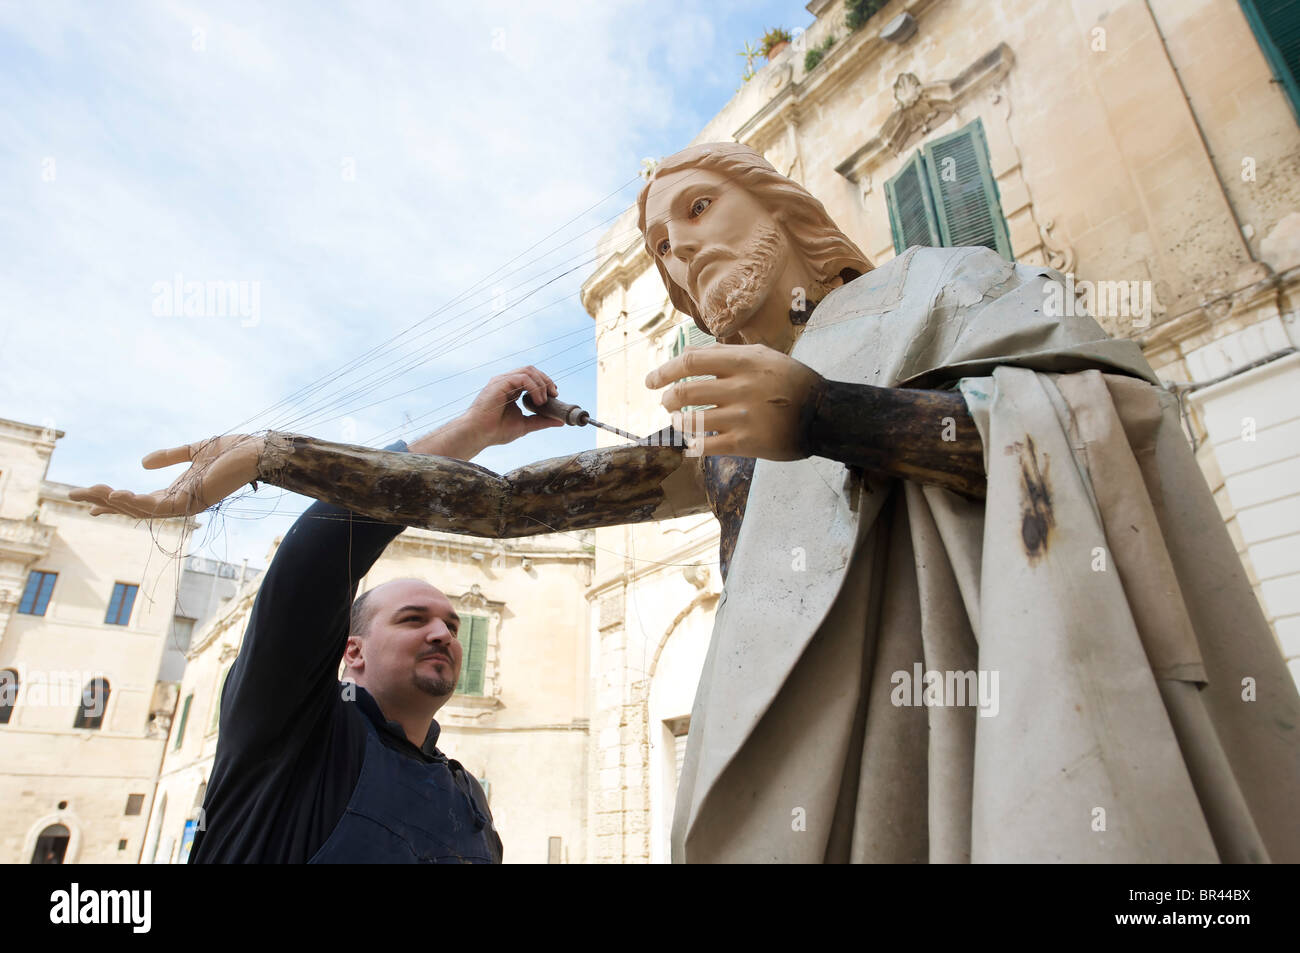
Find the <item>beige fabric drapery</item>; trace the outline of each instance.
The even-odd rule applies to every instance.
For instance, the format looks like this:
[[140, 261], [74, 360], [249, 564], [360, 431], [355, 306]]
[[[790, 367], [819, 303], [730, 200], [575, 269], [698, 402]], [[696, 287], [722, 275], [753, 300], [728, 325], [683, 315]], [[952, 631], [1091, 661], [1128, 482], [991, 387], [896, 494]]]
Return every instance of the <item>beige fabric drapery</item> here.
[[[759, 462], [697, 696], [674, 822], [675, 861], [1041, 862], [1299, 861], [1300, 700], [1180, 427], [1176, 409], [1130, 342], [1109, 340], [1092, 319], [1044, 315], [1049, 270], [1011, 265], [985, 249], [914, 249], [823, 300], [792, 355], [830, 378], [880, 384], [957, 380], [984, 439], [989, 492], [982, 504], [902, 481], [864, 483], [834, 461]], [[975, 691], [966, 705], [941, 692], [927, 704], [922, 687], [929, 672]]]

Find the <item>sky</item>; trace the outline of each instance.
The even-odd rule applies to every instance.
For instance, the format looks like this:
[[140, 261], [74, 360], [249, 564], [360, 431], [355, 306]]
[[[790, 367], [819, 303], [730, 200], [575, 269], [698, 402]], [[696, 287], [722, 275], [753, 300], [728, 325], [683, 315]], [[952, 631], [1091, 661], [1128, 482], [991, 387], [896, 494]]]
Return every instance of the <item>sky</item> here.
[[[813, 18], [799, 2], [493, 2], [47, 3], [0, 2], [0, 416], [62, 431], [47, 476], [57, 482], [150, 491], [167, 485], [181, 470], [143, 471], [144, 454], [222, 433], [274, 429], [374, 447], [418, 436], [458, 415], [493, 375], [532, 363], [557, 380], [561, 399], [595, 410], [595, 324], [579, 303], [578, 288], [595, 267], [595, 241], [635, 199], [642, 158], [667, 155], [685, 146], [741, 86], [742, 48], [772, 26], [807, 27]], [[230, 504], [217, 519], [204, 515], [189, 552], [264, 567], [269, 547], [310, 501], [264, 486]], [[495, 471], [596, 446], [593, 427], [542, 430], [475, 459]]]

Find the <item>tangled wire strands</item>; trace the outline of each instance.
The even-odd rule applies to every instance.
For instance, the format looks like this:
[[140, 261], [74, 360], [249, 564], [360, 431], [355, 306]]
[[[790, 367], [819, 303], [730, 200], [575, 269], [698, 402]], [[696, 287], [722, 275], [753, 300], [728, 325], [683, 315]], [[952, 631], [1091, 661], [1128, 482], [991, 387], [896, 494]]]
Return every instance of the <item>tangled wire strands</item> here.
[[[307, 396], [319, 390], [342, 377], [343, 375], [351, 373], [367, 363], [370, 363], [383, 357], [387, 356], [386, 351], [391, 352], [395, 346], [397, 341], [417, 327], [431, 320], [449, 308], [484, 281], [489, 280], [499, 272], [500, 272], [507, 266], [502, 266], [496, 269], [483, 279], [481, 279], [460, 295], [457, 296], [425, 318], [419, 321], [385, 341], [380, 342], [357, 358], [345, 363], [343, 367], [322, 377], [313, 382], [303, 386], [292, 394], [263, 411], [259, 412], [241, 423], [236, 425], [225, 433], [229, 433], [240, 428], [261, 416], [266, 415], [283, 406], [288, 403], [304, 401]], [[508, 262], [507, 265], [517, 260], [531, 250], [544, 242], [550, 237], [558, 232], [578, 218], [581, 218], [585, 212], [577, 216], [564, 226], [559, 229], [554, 230], [550, 235], [546, 236]], [[444, 335], [454, 335], [465, 328], [455, 329], [443, 327]], [[605, 201], [622, 191], [627, 186], [624, 186], [591, 208], [597, 207]], [[552, 252], [565, 245], [577, 240], [577, 237], [561, 244], [554, 249], [549, 250], [544, 254], [551, 254]], [[623, 210], [605, 221], [612, 221], [625, 214], [625, 210]], [[626, 237], [630, 237], [637, 234], [638, 229], [631, 229], [626, 233]], [[602, 223], [587, 230], [588, 232], [600, 227], [606, 223]], [[719, 194], [727, 190], [725, 183], [719, 190]], [[453, 315], [448, 321], [454, 320], [463, 315]], [[532, 263], [527, 263], [519, 269], [516, 269], [516, 272], [527, 266]], [[634, 182], [641, 177], [637, 176], [628, 183]], [[688, 173], [687, 178], [688, 179], [696, 173]], [[425, 333], [432, 333], [433, 329], [428, 329]], [[614, 240], [618, 240], [623, 236], [616, 236]], [[534, 260], [540, 260], [546, 256], [544, 255]], [[648, 223], [646, 227], [650, 227], [652, 223]], [[731, 181], [728, 178], [724, 183]], [[517, 303], [513, 301], [512, 306]]]

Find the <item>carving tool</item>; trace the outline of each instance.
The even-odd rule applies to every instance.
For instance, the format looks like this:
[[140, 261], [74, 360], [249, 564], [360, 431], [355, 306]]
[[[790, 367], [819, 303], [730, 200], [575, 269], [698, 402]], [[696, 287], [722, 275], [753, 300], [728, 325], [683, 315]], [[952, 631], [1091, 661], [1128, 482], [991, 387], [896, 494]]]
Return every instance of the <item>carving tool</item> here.
[[591, 417], [590, 413], [575, 405], [562, 402], [552, 398], [539, 407], [533, 401], [526, 392], [523, 396], [523, 404], [529, 411], [559, 420], [569, 425], [582, 426], [589, 424], [621, 436], [634, 442], [639, 442], [641, 438], [622, 430], [603, 423]]

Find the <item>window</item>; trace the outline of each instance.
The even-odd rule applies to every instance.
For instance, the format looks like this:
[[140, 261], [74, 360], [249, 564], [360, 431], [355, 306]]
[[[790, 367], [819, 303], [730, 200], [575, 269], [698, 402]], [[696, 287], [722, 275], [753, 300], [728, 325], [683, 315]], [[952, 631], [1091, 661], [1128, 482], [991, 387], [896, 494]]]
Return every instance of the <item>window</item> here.
[[182, 744], [190, 710], [194, 696], [192, 692], [184, 700], [181, 717], [176, 732], [173, 750], [179, 750]]
[[114, 586], [113, 592], [105, 619], [105, 623], [126, 626], [129, 622], [138, 587], [137, 585], [118, 582]]
[[31, 864], [63, 864], [70, 837], [70, 830], [62, 824], [54, 824], [45, 828], [38, 837], [31, 860]]
[[19, 613], [44, 616], [58, 573], [32, 570], [29, 574], [26, 584], [18, 609]]
[[457, 694], [482, 695], [484, 690], [489, 622], [488, 618], [475, 615], [463, 616], [458, 638], [462, 645], [462, 663], [460, 676], [455, 690]]
[[12, 669], [0, 670], [0, 724], [8, 724], [16, 704], [20, 688], [18, 671]]
[[899, 254], [914, 245], [937, 247], [983, 246], [993, 249], [1009, 260], [1013, 260], [1009, 236], [991, 169], [981, 121], [977, 119], [956, 132], [924, 144], [884, 186], [895, 252]]
[[[703, 331], [692, 321], [679, 327], [671, 349], [671, 357], [675, 358], [682, 354], [688, 347], [700, 347], [715, 344], [717, 339]], [[711, 375], [697, 375], [683, 378], [683, 382], [696, 380], [711, 379]], [[714, 405], [684, 405], [681, 410], [686, 411], [706, 408]]]
[[547, 864], [558, 864], [562, 863], [562, 841], [561, 837], [551, 835], [548, 839]]
[[141, 815], [145, 794], [129, 794], [127, 800], [125, 814], [129, 816]]
[[101, 728], [109, 697], [110, 687], [108, 680], [103, 678], [94, 678], [83, 688], [81, 703], [73, 727], [97, 730]]
[[1287, 97], [1297, 121], [1300, 122], [1300, 8], [1291, 0], [1239, 0], [1242, 10], [1258, 42], [1273, 75]]
[[215, 733], [219, 728], [221, 705], [224, 694], [225, 685], [233, 666], [233, 662], [225, 668], [220, 677], [217, 684], [217, 691], [214, 705], [207, 734]]
[[118, 851], [125, 851], [127, 847], [128, 843], [128, 839], [120, 839], [118, 843]]
[[716, 342], [716, 338], [703, 331], [692, 321], [679, 327], [671, 349], [671, 357], [678, 357], [688, 347], [706, 346]]

